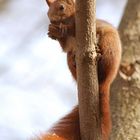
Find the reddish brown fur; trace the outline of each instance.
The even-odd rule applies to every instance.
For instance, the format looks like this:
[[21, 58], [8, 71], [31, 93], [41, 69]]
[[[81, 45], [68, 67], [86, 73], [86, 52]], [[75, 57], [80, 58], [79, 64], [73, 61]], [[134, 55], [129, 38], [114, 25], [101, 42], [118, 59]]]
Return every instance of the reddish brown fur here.
[[46, 135], [41, 138], [38, 139], [42, 140], [67, 140], [57, 135], [53, 134], [49, 134], [47, 135]]
[[[99, 84], [100, 106], [101, 119], [102, 139], [104, 140], [108, 140], [111, 129], [110, 109], [109, 104], [109, 98], [110, 86], [116, 75], [118, 70], [121, 57], [121, 45], [118, 33], [116, 29], [113, 26], [106, 22], [101, 20], [97, 20], [96, 31], [97, 29], [98, 44], [100, 51], [101, 55], [98, 62], [98, 76]], [[75, 51], [76, 44], [75, 35], [75, 14], [74, 16], [75, 10], [73, 0], [55, 0], [55, 2], [53, 2], [54, 0], [49, 4], [50, 6], [48, 14], [51, 23], [49, 27], [49, 36], [53, 39], [57, 39], [63, 49], [63, 50], [67, 52], [67, 56], [68, 64], [70, 70], [72, 74], [76, 81], [76, 74]], [[81, 140], [80, 137], [79, 118], [78, 109], [78, 105], [72, 112], [65, 117], [60, 120], [49, 132], [49, 133], [54, 134], [54, 133], [65, 140]], [[47, 135], [43, 136], [41, 140], [49, 140], [47, 136], [49, 135], [45, 134]], [[52, 138], [51, 140], [57, 140], [57, 138], [55, 139], [52, 134]], [[61, 4], [63, 4], [64, 8], [59, 8]], [[48, 4], [49, 2], [52, 0], [49, 0]]]

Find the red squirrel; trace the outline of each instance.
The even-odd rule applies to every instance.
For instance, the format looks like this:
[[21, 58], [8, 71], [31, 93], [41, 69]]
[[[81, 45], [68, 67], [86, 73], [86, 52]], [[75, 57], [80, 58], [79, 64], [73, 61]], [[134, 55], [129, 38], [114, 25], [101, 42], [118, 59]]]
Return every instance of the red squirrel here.
[[[121, 58], [121, 44], [118, 32], [117, 31], [113, 26], [105, 21], [96, 19], [96, 26], [97, 44], [100, 50], [100, 54], [101, 54], [98, 61], [98, 71], [99, 91], [99, 95], [101, 120], [102, 140], [108, 140], [111, 129], [110, 109], [109, 102], [110, 90], [110, 86], [116, 76], [119, 66]], [[51, 23], [48, 30], [49, 30], [48, 35], [53, 39], [58, 40], [62, 48], [67, 54], [67, 60], [69, 68], [75, 80], [77, 79], [76, 74], [75, 50], [76, 46], [75, 31], [75, 1], [73, 0], [46, 0], [47, 3], [49, 7], [48, 14], [49, 19]], [[43, 135], [40, 139], [41, 140], [81, 140], [80, 136], [79, 119], [78, 106], [76, 106], [72, 112], [71, 112], [59, 121], [54, 127], [49, 130], [47, 134]]]

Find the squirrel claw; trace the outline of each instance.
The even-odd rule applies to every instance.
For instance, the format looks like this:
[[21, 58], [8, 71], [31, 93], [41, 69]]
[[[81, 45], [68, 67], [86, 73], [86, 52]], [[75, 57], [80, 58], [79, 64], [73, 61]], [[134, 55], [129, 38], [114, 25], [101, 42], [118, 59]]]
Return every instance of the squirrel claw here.
[[61, 37], [64, 37], [67, 33], [67, 26], [61, 23], [60, 22], [59, 28], [61, 33]]

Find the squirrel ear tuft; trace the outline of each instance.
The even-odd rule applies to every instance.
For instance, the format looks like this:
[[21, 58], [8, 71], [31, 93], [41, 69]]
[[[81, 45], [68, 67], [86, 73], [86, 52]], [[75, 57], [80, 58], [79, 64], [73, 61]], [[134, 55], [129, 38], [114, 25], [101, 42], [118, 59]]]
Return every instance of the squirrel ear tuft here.
[[46, 1], [49, 7], [51, 4], [52, 3], [56, 0], [46, 0]]

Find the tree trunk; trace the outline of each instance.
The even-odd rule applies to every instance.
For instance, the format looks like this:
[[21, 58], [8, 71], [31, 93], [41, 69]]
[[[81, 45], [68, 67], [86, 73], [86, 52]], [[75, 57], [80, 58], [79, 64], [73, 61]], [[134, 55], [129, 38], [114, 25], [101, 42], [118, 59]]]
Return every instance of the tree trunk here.
[[111, 138], [111, 140], [140, 140], [140, 1], [138, 0], [128, 0], [128, 1], [119, 29], [122, 42], [123, 50], [122, 61], [119, 74], [118, 77], [114, 83], [112, 87], [111, 104], [112, 112], [113, 128]]
[[80, 121], [80, 125], [81, 139], [84, 140], [99, 140], [101, 136], [100, 124], [99, 111], [99, 103], [98, 84], [96, 68], [96, 53], [95, 49], [96, 39], [96, 28], [95, 9], [95, 0], [77, 0], [76, 3], [76, 36], [77, 42], [76, 55], [77, 71], [78, 87], [79, 105]]

